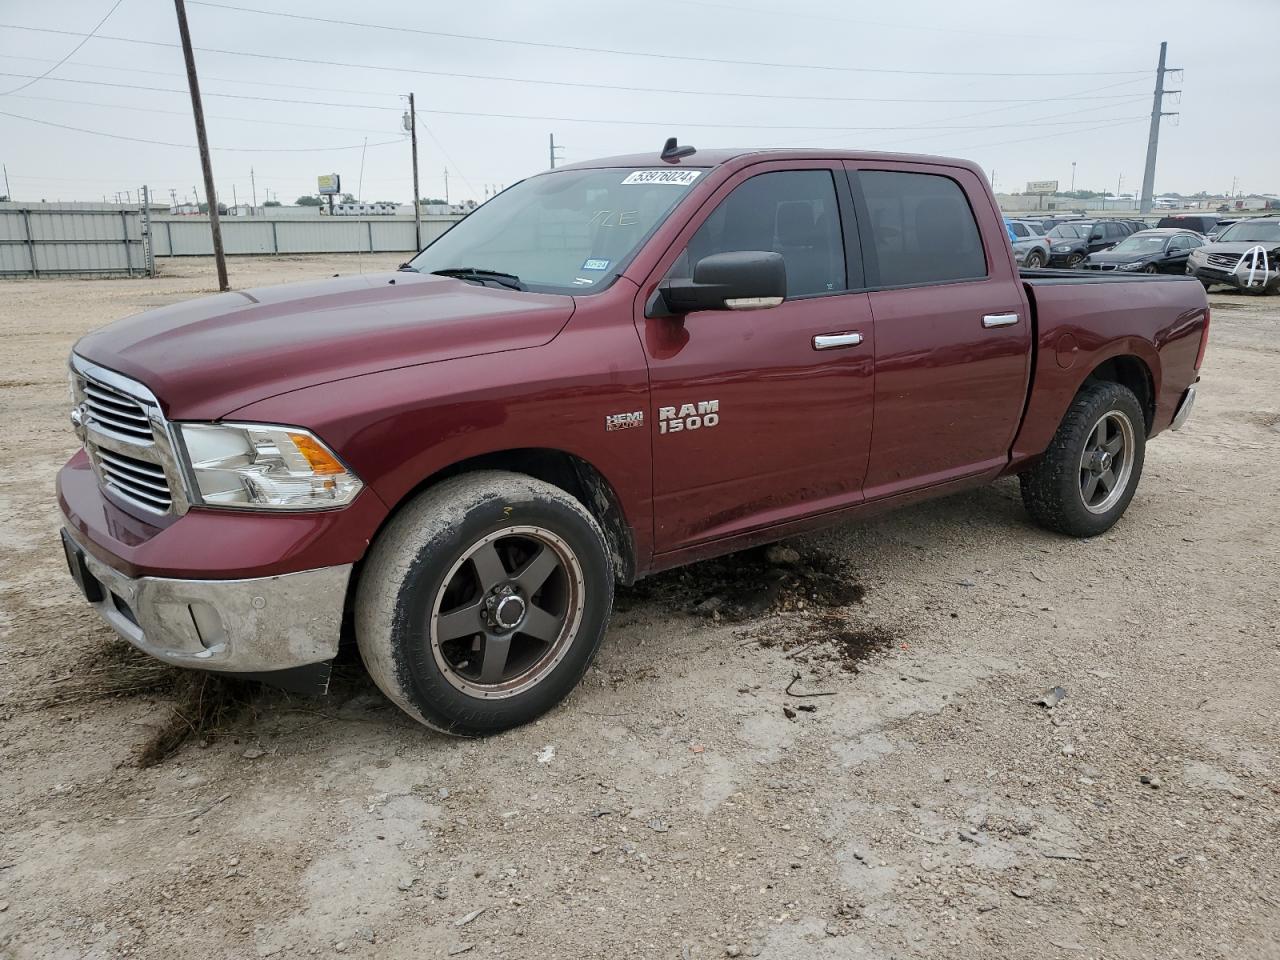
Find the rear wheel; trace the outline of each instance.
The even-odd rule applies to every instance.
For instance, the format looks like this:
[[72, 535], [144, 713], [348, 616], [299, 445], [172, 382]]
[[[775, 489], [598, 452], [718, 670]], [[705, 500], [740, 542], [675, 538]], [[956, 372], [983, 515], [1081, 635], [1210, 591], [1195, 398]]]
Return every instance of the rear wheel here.
[[1043, 458], [1034, 468], [1020, 475], [1022, 497], [1027, 510], [1040, 526], [1074, 537], [1092, 537], [1107, 531], [1127, 509], [1140, 479], [1145, 453], [1145, 418], [1136, 396], [1126, 387], [1109, 381], [1089, 384], [1077, 394]]
[[483, 735], [526, 723], [561, 701], [581, 678], [603, 638], [612, 604], [614, 579], [610, 555], [598, 523], [577, 500], [550, 484], [514, 473], [483, 471], [456, 477], [424, 492], [402, 509], [376, 541], [362, 575], [356, 598], [356, 634], [362, 658], [376, 684], [409, 715], [438, 730], [459, 735]]

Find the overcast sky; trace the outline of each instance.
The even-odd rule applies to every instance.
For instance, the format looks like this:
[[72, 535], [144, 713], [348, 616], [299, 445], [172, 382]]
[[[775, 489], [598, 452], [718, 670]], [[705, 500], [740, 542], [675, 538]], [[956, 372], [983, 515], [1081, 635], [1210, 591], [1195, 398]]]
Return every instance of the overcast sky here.
[[[221, 201], [248, 200], [254, 169], [258, 201], [314, 193], [316, 174], [338, 172], [345, 189], [367, 200], [411, 200], [409, 145], [400, 128], [405, 92], [417, 95], [422, 194], [441, 196], [448, 167], [450, 199], [482, 198], [487, 185], [508, 184], [548, 166], [548, 134], [554, 132], [566, 162], [658, 148], [668, 134], [698, 146], [823, 146], [924, 152], [974, 158], [1005, 192], [1051, 178], [1086, 189], [1130, 191], [1140, 187], [1159, 42], [1169, 41], [1169, 65], [1186, 69], [1167, 85], [1185, 92], [1165, 104], [1182, 115], [1163, 122], [1156, 191], [1225, 191], [1280, 192], [1280, 124], [1274, 120], [1276, 0], [1077, 0], [1070, 4], [969, 0], [903, 0], [895, 4], [854, 0], [632, 0], [626, 3], [510, 0], [352, 3], [346, 0], [187, 0]], [[162, 200], [203, 189], [174, 11], [171, 0], [122, 0], [97, 33], [47, 78], [8, 94], [56, 65], [111, 10], [114, 0], [0, 0], [0, 152], [15, 199], [99, 199], [147, 182]], [[251, 12], [244, 8], [382, 25], [393, 29], [321, 23]], [[133, 143], [3, 115], [170, 144]], [[433, 36], [411, 30], [481, 36], [524, 43]]]

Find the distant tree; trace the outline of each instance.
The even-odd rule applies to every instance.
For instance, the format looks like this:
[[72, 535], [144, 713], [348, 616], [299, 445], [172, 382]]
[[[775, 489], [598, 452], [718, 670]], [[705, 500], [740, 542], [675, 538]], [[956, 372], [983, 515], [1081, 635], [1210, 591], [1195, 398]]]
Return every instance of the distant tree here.
[[422, 204], [447, 204], [446, 200], [442, 198], [422, 198], [420, 202]]
[[10, 201], [10, 197], [6, 194], [0, 196], [0, 202], [6, 202]]
[[346, 203], [353, 203], [357, 202], [353, 194], [347, 193], [343, 193], [341, 197], [339, 202]]
[[[225, 203], [219, 202], [218, 207], [218, 211], [219, 215], [223, 215], [227, 214], [228, 208]], [[200, 213], [208, 213], [209, 207], [208, 202], [201, 202], [199, 205], [199, 209]]]
[[266, 200], [263, 205], [265, 207], [281, 207], [282, 205], [279, 201], [273, 200]]
[[295, 205], [300, 206], [322, 206], [326, 202], [317, 196], [308, 196], [300, 196], [295, 201]]

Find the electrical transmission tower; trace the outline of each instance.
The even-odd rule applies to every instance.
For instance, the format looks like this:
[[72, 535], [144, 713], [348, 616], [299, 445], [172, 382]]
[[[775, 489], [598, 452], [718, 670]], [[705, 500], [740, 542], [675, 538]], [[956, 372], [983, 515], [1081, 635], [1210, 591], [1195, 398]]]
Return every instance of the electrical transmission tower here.
[[1155, 169], [1158, 147], [1161, 118], [1165, 116], [1178, 116], [1177, 112], [1167, 112], [1163, 110], [1165, 96], [1181, 94], [1181, 90], [1165, 90], [1164, 83], [1166, 73], [1181, 72], [1181, 68], [1166, 68], [1167, 42], [1162, 42], [1160, 48], [1153, 102], [1140, 204], [1140, 212], [1144, 214], [1151, 212], [1153, 197]]

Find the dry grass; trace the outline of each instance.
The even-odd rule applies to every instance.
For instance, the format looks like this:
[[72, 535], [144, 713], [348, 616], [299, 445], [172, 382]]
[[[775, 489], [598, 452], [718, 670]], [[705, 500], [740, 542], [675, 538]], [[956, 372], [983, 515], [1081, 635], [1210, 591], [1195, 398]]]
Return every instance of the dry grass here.
[[153, 766], [171, 756], [190, 739], [209, 740], [221, 733], [243, 715], [258, 692], [256, 685], [201, 672], [182, 670], [148, 656], [124, 642], [108, 642], [84, 662], [71, 668], [66, 674], [38, 687], [28, 701], [33, 707], [41, 708], [155, 694], [165, 700], [166, 718], [147, 738], [135, 747], [134, 760], [139, 767]]

